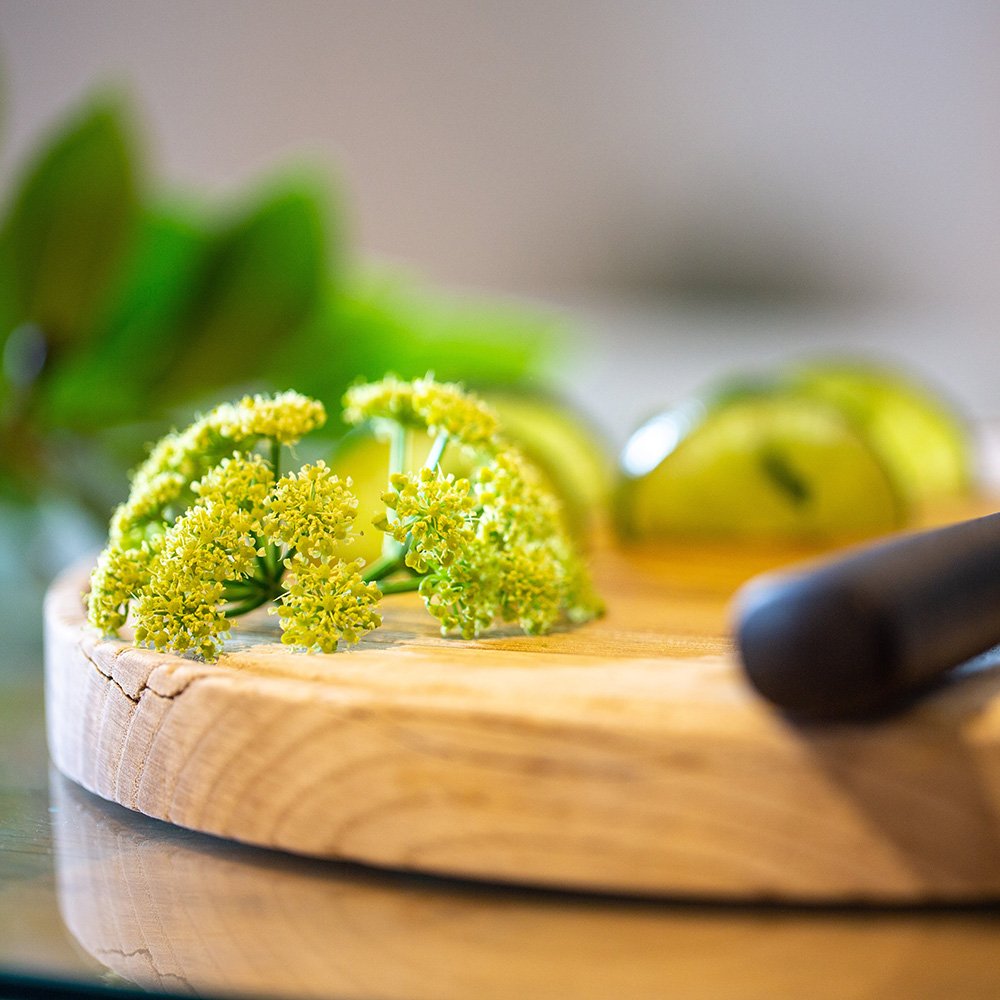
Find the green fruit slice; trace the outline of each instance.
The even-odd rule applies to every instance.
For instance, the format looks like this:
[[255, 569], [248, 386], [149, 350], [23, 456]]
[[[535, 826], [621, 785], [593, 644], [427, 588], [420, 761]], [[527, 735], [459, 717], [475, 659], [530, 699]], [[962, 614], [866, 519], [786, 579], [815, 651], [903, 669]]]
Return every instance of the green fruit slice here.
[[695, 402], [655, 417], [632, 435], [622, 454], [623, 476], [617, 502], [618, 523], [627, 536], [638, 537], [677, 535], [777, 538], [821, 538], [858, 536], [892, 530], [903, 522], [906, 507], [879, 456], [838, 411], [825, 403], [765, 389], [746, 388], [718, 396], [712, 405]]
[[825, 363], [801, 367], [788, 372], [788, 383], [797, 392], [829, 403], [841, 411], [859, 430], [879, 454], [903, 495], [914, 503], [967, 493], [973, 481], [973, 462], [970, 436], [962, 420], [941, 398], [893, 370], [857, 363]]
[[595, 511], [605, 509], [612, 490], [613, 464], [609, 447], [583, 416], [561, 400], [542, 393], [512, 390], [482, 392], [482, 397], [497, 413], [505, 436], [517, 445], [544, 474], [557, 494], [562, 498], [570, 526], [581, 531], [586, 528]]

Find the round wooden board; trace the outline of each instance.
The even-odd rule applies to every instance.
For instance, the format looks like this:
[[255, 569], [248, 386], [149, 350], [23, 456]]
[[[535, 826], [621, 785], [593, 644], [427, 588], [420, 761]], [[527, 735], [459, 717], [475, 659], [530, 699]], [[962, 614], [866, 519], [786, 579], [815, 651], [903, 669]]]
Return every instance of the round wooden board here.
[[81, 598], [88, 568], [67, 571], [52, 587], [46, 606], [46, 692], [49, 745], [54, 762], [67, 776], [104, 798], [183, 827], [301, 854], [480, 879], [623, 893], [739, 900], [924, 902], [1000, 899], [1000, 655], [984, 658], [909, 711], [876, 725], [802, 726], [781, 717], [746, 686], [727, 640], [727, 604], [738, 583], [801, 552], [721, 546], [597, 554], [595, 571], [609, 611], [602, 621], [537, 639], [503, 632], [472, 642], [441, 639], [414, 594], [385, 599], [385, 626], [348, 651], [329, 656], [299, 655], [280, 645], [275, 621], [262, 613], [244, 620], [217, 665], [104, 640], [85, 625]]

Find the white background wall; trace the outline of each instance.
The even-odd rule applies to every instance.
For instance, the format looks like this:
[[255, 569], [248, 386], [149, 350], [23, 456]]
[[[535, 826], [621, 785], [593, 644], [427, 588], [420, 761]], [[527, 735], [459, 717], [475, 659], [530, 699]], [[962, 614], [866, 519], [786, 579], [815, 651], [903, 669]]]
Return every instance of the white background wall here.
[[[649, 376], [649, 350], [660, 359], [662, 394], [688, 388], [670, 380], [671, 357], [684, 357], [691, 382], [738, 357], [754, 358], [760, 320], [741, 325], [737, 308], [724, 322], [734, 350], [699, 344], [698, 320], [669, 306], [681, 297], [720, 295], [731, 304], [752, 301], [849, 316], [840, 327], [825, 320], [802, 343], [880, 343], [938, 378], [979, 413], [995, 413], [1000, 349], [1000, 5], [988, 0], [746, 0], [426, 2], [312, 2], [305, 0], [0, 0], [0, 45], [7, 87], [0, 179], [7, 179], [40, 130], [100, 81], [126, 84], [146, 124], [155, 172], [164, 183], [217, 192], [230, 191], [293, 160], [325, 163], [341, 180], [363, 251], [408, 261], [441, 283], [574, 297], [617, 296], [667, 303], [662, 329], [635, 372]], [[780, 326], [764, 347], [773, 354], [796, 347], [795, 324]], [[867, 311], [898, 319], [869, 325], [855, 321]], [[605, 313], [596, 331], [607, 339], [616, 329]]]

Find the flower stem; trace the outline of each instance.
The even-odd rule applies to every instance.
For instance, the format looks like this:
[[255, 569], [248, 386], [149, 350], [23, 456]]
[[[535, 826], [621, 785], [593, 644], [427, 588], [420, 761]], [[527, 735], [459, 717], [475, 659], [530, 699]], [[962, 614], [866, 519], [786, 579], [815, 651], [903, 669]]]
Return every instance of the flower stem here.
[[435, 439], [425, 462], [425, 467], [432, 469], [436, 469], [439, 465], [445, 450], [450, 441], [450, 435], [446, 432], [441, 432]]
[[223, 612], [226, 618], [231, 618], [240, 616], [249, 612], [271, 601], [276, 596], [276, 592], [272, 591], [263, 591], [256, 596], [248, 598], [246, 601], [225, 608]]
[[416, 576], [408, 578], [394, 581], [379, 581], [378, 585], [383, 595], [415, 591], [419, 588], [421, 581], [425, 578], [422, 576]]
[[[280, 550], [276, 543], [270, 542], [265, 547], [265, 565], [266, 575], [277, 584], [280, 580], [283, 573], [283, 569]], [[275, 483], [280, 477], [281, 445], [277, 439], [272, 439], [270, 445], [270, 459]]]
[[385, 553], [365, 567], [362, 575], [364, 582], [369, 582], [381, 580], [402, 568], [403, 564], [403, 554], [396, 552]]
[[389, 477], [404, 470], [406, 462], [406, 456], [408, 440], [408, 433], [405, 425], [398, 423], [393, 426], [390, 442], [389, 469]]
[[[405, 425], [398, 423], [393, 426], [390, 444], [389, 465], [387, 479], [389, 486], [393, 475], [403, 472], [405, 468], [408, 448], [408, 430]], [[401, 551], [399, 543], [388, 532], [383, 536], [382, 558], [394, 557], [399, 558]], [[394, 510], [387, 508], [387, 519], [390, 524], [397, 518]]]

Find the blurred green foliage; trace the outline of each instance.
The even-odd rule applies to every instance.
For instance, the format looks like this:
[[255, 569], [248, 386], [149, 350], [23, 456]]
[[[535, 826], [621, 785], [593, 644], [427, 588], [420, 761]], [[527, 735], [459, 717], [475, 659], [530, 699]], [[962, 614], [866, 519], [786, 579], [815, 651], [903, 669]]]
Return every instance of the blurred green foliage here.
[[91, 320], [105, 288], [126, 251], [139, 210], [138, 180], [127, 133], [117, 106], [103, 100], [76, 119], [43, 150], [15, 196], [0, 231], [0, 272], [5, 290], [6, 321], [31, 322], [43, 330], [53, 349], [64, 349], [91, 334]]
[[462, 300], [421, 287], [409, 278], [358, 263], [345, 243], [339, 210], [320, 179], [291, 172], [225, 208], [166, 200], [146, 176], [127, 104], [118, 96], [99, 95], [48, 136], [8, 198], [0, 229], [0, 495], [15, 501], [67, 496], [103, 520], [126, 489], [125, 470], [140, 461], [145, 443], [198, 410], [241, 392], [295, 388], [320, 398], [335, 415], [345, 387], [359, 377], [435, 375], [476, 385], [515, 382], [537, 372], [558, 334], [554, 318], [505, 305]]

